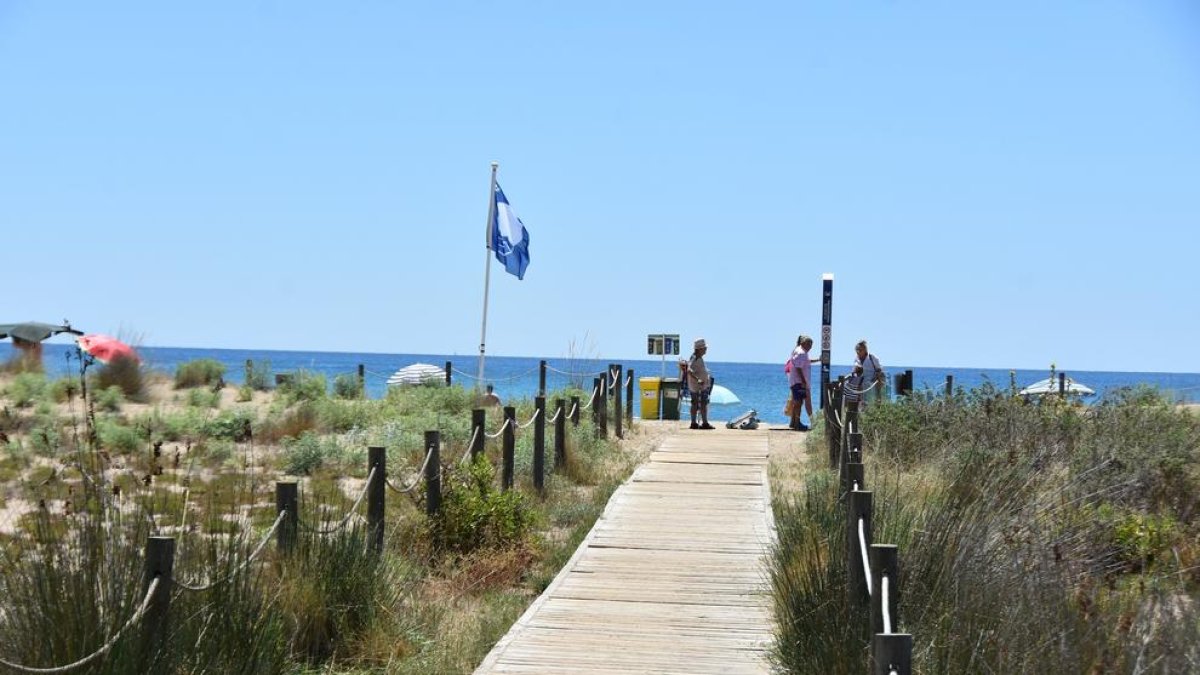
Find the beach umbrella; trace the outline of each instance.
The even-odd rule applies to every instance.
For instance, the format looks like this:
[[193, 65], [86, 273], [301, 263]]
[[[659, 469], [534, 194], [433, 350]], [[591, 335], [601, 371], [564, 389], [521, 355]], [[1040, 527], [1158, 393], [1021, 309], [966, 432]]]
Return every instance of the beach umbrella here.
[[[1019, 394], [1023, 396], [1036, 396], [1059, 393], [1059, 385], [1057, 379], [1053, 378], [1048, 378], [1034, 383], [1019, 391]], [[1089, 396], [1095, 394], [1094, 390], [1082, 384], [1075, 382], [1069, 377], [1065, 379], [1065, 389], [1066, 393], [1080, 396]]]
[[709, 396], [709, 403], [715, 405], [730, 405], [740, 403], [740, 399], [730, 390], [723, 386], [714, 384]]
[[65, 332], [82, 336], [82, 332], [73, 329], [69, 324], [57, 325], [31, 321], [11, 324], [0, 324], [0, 339], [12, 337], [14, 342], [21, 341], [32, 343], [40, 342], [53, 335]]
[[397, 370], [387, 381], [388, 386], [418, 384], [441, 381], [445, 378], [445, 370], [430, 364], [416, 363]]
[[99, 334], [90, 334], [77, 338], [77, 343], [81, 350], [103, 364], [107, 364], [116, 359], [125, 358], [140, 362], [140, 359], [132, 347], [112, 337]]

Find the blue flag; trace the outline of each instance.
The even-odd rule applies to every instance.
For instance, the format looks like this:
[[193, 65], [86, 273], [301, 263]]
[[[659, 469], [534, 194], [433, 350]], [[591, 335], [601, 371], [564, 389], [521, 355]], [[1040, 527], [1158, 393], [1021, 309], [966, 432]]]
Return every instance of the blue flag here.
[[496, 184], [493, 199], [494, 203], [490, 247], [495, 253], [496, 259], [503, 264], [508, 272], [522, 279], [529, 263], [529, 235], [523, 224], [514, 212], [500, 187]]

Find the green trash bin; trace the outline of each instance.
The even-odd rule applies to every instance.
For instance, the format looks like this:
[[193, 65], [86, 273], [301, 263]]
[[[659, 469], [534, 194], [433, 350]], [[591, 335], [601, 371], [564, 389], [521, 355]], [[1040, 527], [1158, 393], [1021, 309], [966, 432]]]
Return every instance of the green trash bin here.
[[662, 415], [662, 420], [680, 420], [680, 382], [679, 378], [664, 378], [661, 383]]

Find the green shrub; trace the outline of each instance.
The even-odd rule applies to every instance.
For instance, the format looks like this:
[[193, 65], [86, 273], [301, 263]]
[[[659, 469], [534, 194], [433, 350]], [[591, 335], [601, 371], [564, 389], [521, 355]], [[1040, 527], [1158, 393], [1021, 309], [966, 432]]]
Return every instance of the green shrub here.
[[343, 454], [343, 450], [336, 439], [319, 436], [311, 432], [304, 432], [298, 438], [284, 442], [284, 451], [280, 455], [282, 472], [292, 475], [310, 475], [328, 462], [339, 460]]
[[125, 395], [120, 386], [113, 385], [98, 391], [94, 395], [94, 402], [97, 410], [109, 412], [118, 412], [125, 401]]
[[206, 358], [191, 361], [180, 364], [175, 372], [174, 385], [176, 389], [199, 387], [208, 387], [224, 383], [223, 377], [226, 371], [225, 365], [213, 359]]
[[337, 398], [350, 400], [363, 398], [363, 391], [358, 378], [356, 375], [343, 373], [336, 376], [334, 380], [333, 387], [334, 394]]
[[101, 447], [119, 454], [128, 454], [136, 452], [145, 447], [146, 440], [134, 428], [113, 422], [103, 420], [97, 423], [97, 434]]
[[44, 397], [47, 391], [47, 382], [44, 374], [32, 372], [22, 372], [14, 377], [3, 393], [12, 403], [16, 408], [27, 408]]
[[298, 402], [313, 401], [325, 398], [327, 394], [327, 382], [324, 375], [301, 370], [290, 374], [278, 387], [277, 392], [286, 404], [290, 405]]
[[240, 403], [249, 402], [253, 400], [254, 389], [246, 384], [238, 388], [237, 393], [236, 401]]
[[194, 408], [219, 408], [221, 399], [220, 392], [207, 389], [194, 388], [187, 391], [186, 401], [187, 405]]
[[465, 467], [457, 466], [443, 471], [441, 510], [429, 521], [428, 534], [432, 548], [436, 551], [462, 554], [481, 548], [502, 548], [515, 545], [527, 537], [533, 524], [533, 512], [526, 499], [520, 492], [514, 490], [502, 491], [496, 487], [495, 470], [487, 459], [481, 458]]
[[252, 432], [253, 416], [247, 411], [225, 411], [202, 426], [202, 433], [208, 437], [236, 442], [246, 442], [252, 438]]
[[93, 374], [91, 388], [98, 390], [106, 389], [112, 386], [118, 386], [128, 400], [141, 402], [145, 399], [145, 382], [141, 367], [137, 360], [130, 358], [116, 358], [106, 365], [102, 366]]
[[245, 374], [245, 379], [244, 386], [260, 391], [268, 391], [270, 388], [271, 364], [269, 360], [264, 361], [252, 361]]
[[76, 396], [80, 394], [80, 387], [78, 381], [72, 377], [65, 377], [52, 381], [49, 386], [49, 395], [52, 400], [57, 403], [62, 403], [70, 401]]

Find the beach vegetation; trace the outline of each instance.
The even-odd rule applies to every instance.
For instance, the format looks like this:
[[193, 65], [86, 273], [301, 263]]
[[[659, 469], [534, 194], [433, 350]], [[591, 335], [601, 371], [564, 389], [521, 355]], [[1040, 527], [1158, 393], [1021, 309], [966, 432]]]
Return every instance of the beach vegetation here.
[[141, 366], [137, 360], [131, 358], [119, 357], [93, 371], [89, 385], [94, 390], [102, 390], [114, 386], [119, 387], [127, 399], [138, 402], [144, 402], [146, 393], [146, 382]]
[[246, 368], [244, 386], [248, 387], [255, 391], [269, 391], [271, 387], [270, 377], [272, 373], [271, 362], [268, 360], [261, 360], [257, 361], [249, 361]]
[[[1000, 672], [1188, 672], [1200, 665], [1200, 578], [1196, 565], [1200, 555], [1200, 472], [1200, 422], [1151, 390], [1116, 391], [1089, 407], [1054, 397], [1032, 402], [987, 385], [947, 399], [919, 394], [869, 407], [862, 417], [867, 484], [874, 494], [873, 541], [900, 547], [899, 629], [914, 636], [914, 671], [929, 673]], [[810, 438], [811, 456], [794, 492], [774, 495], [779, 538], [771, 573], [779, 631], [775, 661], [788, 672], [861, 673], [869, 650], [866, 611], [848, 602], [845, 511], [836, 474], [819, 466], [826, 453], [823, 439]]]
[[11, 379], [4, 390], [4, 395], [16, 408], [27, 408], [32, 406], [46, 395], [48, 387], [46, 377], [40, 372], [21, 372]]
[[199, 387], [211, 387], [223, 385], [226, 369], [225, 365], [214, 359], [205, 358], [184, 362], [177, 367], [174, 377], [174, 388], [181, 389]]
[[293, 405], [297, 403], [317, 401], [326, 398], [328, 391], [327, 380], [323, 374], [303, 370], [299, 370], [288, 374], [277, 388], [277, 392], [284, 405]]
[[343, 373], [336, 376], [333, 383], [333, 391], [335, 396], [340, 399], [360, 399], [363, 395], [363, 389], [357, 376], [353, 374]]
[[117, 385], [113, 385], [96, 391], [93, 396], [93, 399], [96, 409], [105, 412], [119, 412], [126, 399], [124, 391]]

